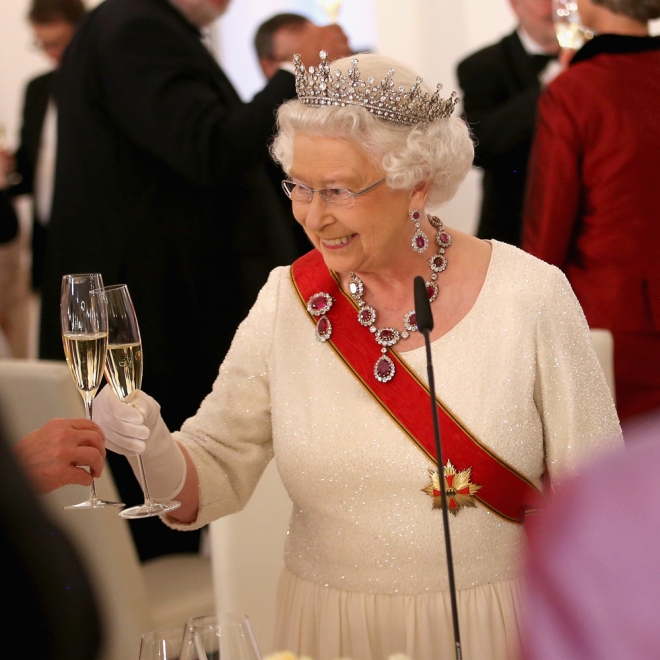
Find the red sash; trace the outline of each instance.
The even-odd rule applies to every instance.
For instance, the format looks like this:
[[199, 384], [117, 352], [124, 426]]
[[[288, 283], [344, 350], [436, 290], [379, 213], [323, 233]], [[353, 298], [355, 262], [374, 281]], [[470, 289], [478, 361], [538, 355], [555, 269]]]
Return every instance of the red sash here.
[[[327, 342], [365, 388], [400, 428], [435, 463], [436, 457], [432, 417], [429, 410], [429, 389], [391, 347], [387, 352], [396, 365], [396, 375], [388, 383], [381, 383], [374, 377], [374, 365], [381, 354], [381, 347], [376, 343], [370, 330], [357, 322], [357, 305], [340, 287], [337, 277], [327, 268], [319, 251], [313, 250], [293, 263], [291, 271], [293, 284], [304, 307], [315, 293], [326, 292], [335, 300], [328, 315], [332, 325], [332, 336]], [[471, 480], [482, 488], [473, 496], [492, 511], [510, 521], [523, 522], [526, 512], [539, 500], [539, 491], [531, 482], [497, 456], [470, 433], [468, 429], [448, 411], [438, 398], [437, 402], [445, 464], [449, 460], [458, 472], [471, 469]], [[316, 320], [310, 314], [310, 318], [316, 325]]]

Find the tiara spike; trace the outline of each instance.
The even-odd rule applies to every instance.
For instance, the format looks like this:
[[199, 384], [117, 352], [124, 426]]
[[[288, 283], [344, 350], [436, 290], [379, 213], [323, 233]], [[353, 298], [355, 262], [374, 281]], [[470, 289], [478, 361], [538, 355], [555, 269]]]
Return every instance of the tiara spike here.
[[422, 78], [418, 77], [408, 91], [402, 86], [396, 86], [393, 79], [394, 69], [388, 70], [387, 75], [377, 84], [372, 76], [365, 81], [361, 78], [357, 58], [351, 59], [351, 65], [343, 76], [339, 68], [332, 72], [327, 61], [327, 53], [321, 50], [319, 66], [306, 70], [299, 55], [295, 55], [293, 63], [295, 68], [296, 88], [298, 99], [310, 106], [344, 106], [348, 105], [361, 106], [379, 118], [398, 123], [412, 125], [423, 124], [450, 117], [458, 101], [455, 91], [445, 100], [439, 96], [443, 85], [438, 84], [435, 92], [431, 94], [424, 92], [421, 87]]

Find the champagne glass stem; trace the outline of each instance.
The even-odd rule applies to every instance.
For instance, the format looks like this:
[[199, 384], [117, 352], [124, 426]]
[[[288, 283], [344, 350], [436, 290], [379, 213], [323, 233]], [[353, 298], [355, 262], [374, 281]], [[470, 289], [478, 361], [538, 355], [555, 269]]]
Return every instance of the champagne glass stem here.
[[145, 504], [152, 506], [154, 503], [150, 495], [144, 466], [142, 456], [141, 454], [137, 454], [137, 460], [139, 468], [142, 483], [143, 491], [145, 498]]
[[[92, 419], [92, 407], [94, 395], [90, 392], [86, 390], [84, 400], [86, 418], [91, 421]], [[90, 490], [90, 501], [94, 504], [98, 503], [98, 498], [96, 488], [96, 484], [95, 479], [92, 479]]]

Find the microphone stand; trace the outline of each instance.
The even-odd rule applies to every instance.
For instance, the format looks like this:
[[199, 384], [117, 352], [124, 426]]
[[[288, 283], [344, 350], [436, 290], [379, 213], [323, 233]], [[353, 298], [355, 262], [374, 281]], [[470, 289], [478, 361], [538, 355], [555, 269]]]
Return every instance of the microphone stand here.
[[444, 534], [448, 571], [448, 576], [456, 656], [456, 660], [462, 660], [462, 650], [460, 636], [452, 550], [449, 529], [449, 517], [446, 493], [439, 421], [438, 417], [431, 349], [430, 334], [434, 326], [432, 314], [425, 283], [422, 277], [418, 276], [414, 281], [416, 323], [418, 330], [424, 334], [427, 360], [427, 370], [434, 430], [437, 466], [440, 488]]

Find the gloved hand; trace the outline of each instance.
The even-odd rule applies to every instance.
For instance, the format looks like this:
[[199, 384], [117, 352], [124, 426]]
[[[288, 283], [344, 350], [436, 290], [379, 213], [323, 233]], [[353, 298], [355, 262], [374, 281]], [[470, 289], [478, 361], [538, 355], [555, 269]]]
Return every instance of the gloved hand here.
[[139, 482], [141, 482], [136, 454], [141, 454], [151, 496], [157, 501], [166, 501], [176, 496], [184, 486], [186, 475], [186, 463], [182, 451], [170, 433], [160, 414], [160, 405], [150, 396], [139, 390], [135, 392], [131, 404], [123, 403], [117, 399], [109, 386], [105, 386], [94, 400], [93, 409], [93, 419], [103, 430], [106, 440], [106, 448], [127, 457]]

